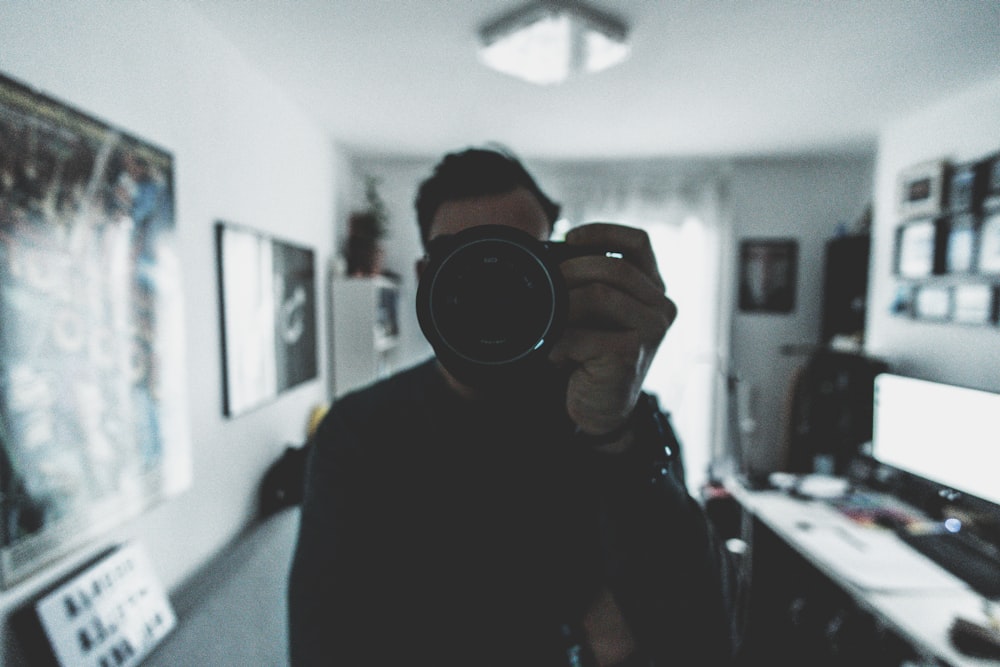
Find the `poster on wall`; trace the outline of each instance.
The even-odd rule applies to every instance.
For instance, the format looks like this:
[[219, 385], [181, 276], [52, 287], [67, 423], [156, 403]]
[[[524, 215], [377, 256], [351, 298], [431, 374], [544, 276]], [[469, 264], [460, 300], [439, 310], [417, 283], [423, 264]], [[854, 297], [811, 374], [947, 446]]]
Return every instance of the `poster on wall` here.
[[229, 223], [219, 222], [216, 227], [220, 292], [222, 312], [224, 372], [224, 413], [229, 417], [237, 416], [274, 399], [283, 392], [318, 376], [315, 300], [315, 259], [313, 250], [275, 239], [263, 233]]
[[189, 485], [191, 469], [184, 380], [183, 322], [179, 267], [174, 242], [173, 161], [171, 154], [0, 75], [0, 580], [8, 586]]

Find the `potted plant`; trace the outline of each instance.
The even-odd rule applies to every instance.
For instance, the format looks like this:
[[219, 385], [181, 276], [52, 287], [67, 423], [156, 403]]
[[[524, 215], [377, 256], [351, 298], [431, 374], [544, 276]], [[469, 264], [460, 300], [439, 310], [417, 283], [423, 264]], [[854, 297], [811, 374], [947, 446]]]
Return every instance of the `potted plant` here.
[[351, 213], [348, 220], [348, 235], [345, 251], [348, 276], [373, 276], [381, 273], [384, 254], [380, 241], [387, 233], [388, 218], [384, 203], [377, 190], [378, 180], [371, 176], [365, 176], [365, 192], [366, 208]]

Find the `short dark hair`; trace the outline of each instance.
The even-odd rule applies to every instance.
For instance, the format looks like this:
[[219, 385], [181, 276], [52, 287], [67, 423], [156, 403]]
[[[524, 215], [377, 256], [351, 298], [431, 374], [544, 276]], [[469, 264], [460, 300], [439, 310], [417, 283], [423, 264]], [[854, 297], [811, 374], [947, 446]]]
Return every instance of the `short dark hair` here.
[[421, 238], [425, 246], [428, 242], [432, 221], [439, 207], [447, 202], [477, 197], [506, 194], [522, 187], [528, 190], [540, 203], [551, 228], [559, 217], [561, 207], [546, 195], [518, 159], [507, 150], [497, 147], [484, 148], [471, 148], [448, 154], [437, 164], [431, 176], [421, 183], [415, 202]]

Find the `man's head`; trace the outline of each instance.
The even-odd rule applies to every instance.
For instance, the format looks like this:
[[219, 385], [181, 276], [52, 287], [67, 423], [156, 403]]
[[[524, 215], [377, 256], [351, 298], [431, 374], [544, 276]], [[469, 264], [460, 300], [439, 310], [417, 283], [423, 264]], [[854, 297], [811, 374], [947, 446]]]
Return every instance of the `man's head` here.
[[[519, 161], [511, 155], [500, 150], [468, 149], [461, 152], [446, 155], [436, 167], [432, 175], [421, 184], [416, 200], [416, 206], [423, 244], [426, 250], [433, 239], [483, 225], [500, 225], [517, 229], [540, 241], [548, 238], [561, 208], [544, 194]], [[448, 382], [463, 395], [470, 396], [481, 394], [457, 380], [443, 365]], [[491, 395], [508, 392], [510, 387], [499, 381], [490, 390]], [[431, 258], [425, 257], [417, 262], [418, 276], [422, 276]], [[518, 390], [523, 393], [522, 383], [517, 383]]]
[[[478, 222], [470, 218], [461, 223], [455, 220], [456, 215], [468, 216], [475, 215], [477, 210], [476, 201], [484, 204], [501, 199], [514, 199], [523, 208], [535, 208], [535, 217], [546, 221], [549, 233], [559, 215], [560, 207], [543, 193], [533, 178], [513, 155], [498, 149], [472, 148], [446, 155], [435, 168], [433, 174], [420, 185], [415, 204], [423, 243], [426, 247], [429, 240], [438, 234], [459, 232], [458, 227], [472, 226]], [[503, 220], [494, 220], [493, 223], [505, 224]], [[519, 226], [516, 219], [512, 219], [513, 226]], [[530, 228], [525, 230], [534, 233]]]

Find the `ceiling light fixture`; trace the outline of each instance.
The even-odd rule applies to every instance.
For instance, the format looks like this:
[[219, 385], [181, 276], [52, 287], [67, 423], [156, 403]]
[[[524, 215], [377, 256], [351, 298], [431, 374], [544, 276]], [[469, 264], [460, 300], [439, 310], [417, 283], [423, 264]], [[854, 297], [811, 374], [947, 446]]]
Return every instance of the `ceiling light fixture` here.
[[575, 74], [599, 72], [623, 61], [628, 57], [627, 27], [620, 19], [580, 3], [567, 0], [538, 0], [490, 21], [480, 29], [480, 59], [488, 66], [499, 71], [539, 85], [558, 84]]

